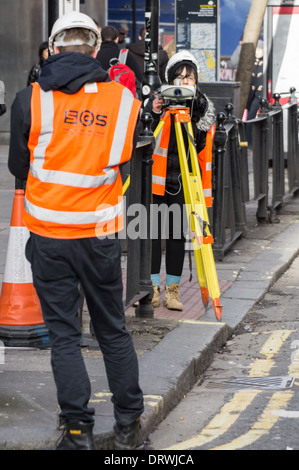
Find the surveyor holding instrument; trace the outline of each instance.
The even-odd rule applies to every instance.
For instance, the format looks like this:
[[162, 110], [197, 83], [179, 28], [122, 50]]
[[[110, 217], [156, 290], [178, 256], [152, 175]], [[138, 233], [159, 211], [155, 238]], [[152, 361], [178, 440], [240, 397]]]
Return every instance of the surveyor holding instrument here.
[[[154, 295], [152, 301], [153, 307], [158, 307], [160, 303], [160, 276], [163, 230], [163, 226], [168, 228], [166, 235], [166, 280], [164, 306], [172, 310], [183, 310], [183, 305], [180, 299], [179, 287], [183, 268], [185, 251], [184, 216], [184, 197], [182, 185], [178, 150], [173, 121], [171, 121], [170, 129], [163, 125], [161, 135], [156, 137], [156, 145], [153, 157], [154, 161], [153, 168], [153, 203], [158, 208], [165, 204], [168, 209], [180, 206], [180, 218], [174, 215], [177, 211], [168, 210], [165, 218], [161, 217], [158, 224], [152, 228], [152, 261], [151, 278], [154, 288]], [[186, 101], [185, 105], [189, 108], [197, 153], [204, 149], [206, 142], [206, 135], [215, 121], [214, 107], [210, 100], [201, 92], [198, 85], [199, 65], [194, 56], [188, 51], [183, 50], [173, 55], [168, 62], [165, 72], [166, 83], [178, 86], [194, 86], [195, 97]], [[156, 128], [163, 114], [164, 100], [159, 89], [156, 91], [145, 107], [145, 111], [150, 112], [154, 120], [152, 130]], [[189, 146], [187, 135], [183, 128], [185, 147]], [[165, 152], [165, 138], [167, 142], [167, 149]], [[160, 145], [161, 141], [164, 143], [162, 151]], [[165, 214], [165, 210], [161, 210], [161, 214]], [[167, 165], [164, 164], [167, 157]], [[153, 217], [153, 223], [157, 220]]]
[[24, 221], [31, 234], [26, 247], [26, 255], [32, 267], [34, 285], [40, 300], [45, 323], [49, 330], [51, 345], [51, 361], [61, 413], [60, 418], [65, 425], [65, 431], [57, 447], [60, 450], [93, 450], [94, 409], [88, 406], [91, 392], [90, 382], [81, 352], [81, 329], [78, 313], [80, 298], [78, 283], [82, 285], [96, 336], [103, 354], [115, 415], [115, 449], [132, 449], [138, 444], [140, 420], [143, 409], [143, 395], [139, 385], [137, 358], [130, 333], [126, 330], [122, 294], [122, 276], [120, 260], [120, 246], [116, 233], [123, 228], [122, 182], [118, 165], [129, 160], [132, 152], [135, 129], [141, 104], [127, 88], [111, 80], [95, 58], [100, 44], [98, 27], [88, 16], [78, 12], [73, 12], [59, 18], [54, 24], [49, 42], [51, 57], [45, 62], [39, 80], [18, 93], [12, 107], [11, 143], [9, 153], [9, 170], [19, 179], [27, 179], [25, 198]]

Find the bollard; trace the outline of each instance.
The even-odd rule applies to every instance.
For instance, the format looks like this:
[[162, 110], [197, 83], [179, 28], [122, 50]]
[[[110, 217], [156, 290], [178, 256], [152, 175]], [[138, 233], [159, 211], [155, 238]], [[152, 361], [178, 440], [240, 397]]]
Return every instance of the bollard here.
[[254, 180], [254, 196], [258, 203], [256, 217], [258, 222], [265, 222], [267, 218], [268, 200], [268, 171], [270, 150], [269, 119], [268, 104], [267, 100], [264, 98], [260, 100], [260, 112], [255, 120], [249, 121], [252, 122], [253, 146], [253, 158]]
[[141, 141], [151, 142], [151, 145], [148, 145], [144, 148], [142, 156], [142, 181], [141, 204], [145, 207], [146, 219], [141, 221], [141, 224], [144, 224], [144, 228], [140, 230], [145, 236], [142, 237], [140, 241], [140, 290], [148, 292], [148, 295], [141, 298], [138, 305], [135, 310], [136, 317], [152, 317], [154, 314], [154, 309], [151, 303], [153, 295], [153, 288], [151, 278], [151, 232], [150, 219], [152, 195], [152, 169], [153, 161], [152, 157], [155, 139], [151, 130], [150, 127], [153, 120], [149, 113], [144, 113], [141, 118], [143, 122], [143, 130], [140, 135]]
[[217, 115], [215, 136], [213, 142], [214, 165], [213, 204], [213, 236], [214, 240], [213, 247], [213, 251], [215, 259], [222, 260], [224, 255], [225, 230], [224, 221], [224, 162], [226, 149], [227, 133], [224, 126], [225, 114], [221, 112]]
[[241, 171], [242, 185], [241, 189], [242, 193], [242, 200], [244, 203], [249, 202], [250, 198], [249, 189], [249, 178], [248, 155], [248, 143], [246, 133], [246, 123], [238, 119], [239, 142], [240, 162]]
[[[227, 144], [229, 148], [229, 154], [230, 158], [229, 164], [231, 172], [231, 184], [233, 200], [234, 219], [234, 224], [236, 231], [246, 232], [246, 218], [245, 207], [242, 196], [242, 186], [244, 185], [242, 175], [241, 173], [239, 145], [239, 133], [237, 121], [235, 117], [232, 113], [233, 111], [233, 105], [229, 103], [225, 107], [227, 115], [226, 123], [232, 125], [228, 134], [228, 140]], [[233, 210], [230, 206], [227, 210]]]
[[271, 120], [270, 124], [272, 125], [272, 137], [271, 141], [272, 145], [272, 167], [273, 171], [272, 192], [272, 205], [270, 209], [270, 213], [273, 214], [278, 207], [281, 206], [285, 192], [284, 165], [283, 135], [283, 116], [282, 107], [279, 102], [280, 98], [280, 94], [276, 93], [273, 96], [275, 102], [274, 102], [272, 110], [269, 114]]
[[299, 189], [299, 157], [298, 134], [298, 104], [297, 99], [295, 94], [296, 90], [293, 86], [290, 90], [291, 95], [287, 107], [287, 120], [288, 124], [287, 129], [287, 143], [288, 141], [287, 150], [288, 148], [287, 157], [288, 186], [288, 188], [290, 193], [296, 194]]
[[[127, 214], [127, 279], [125, 309], [138, 302], [138, 306], [135, 312], [136, 316], [149, 317], [153, 316], [154, 310], [151, 304], [151, 300], [153, 295], [153, 289], [150, 277], [151, 273], [151, 248], [150, 225], [150, 210], [152, 190], [152, 156], [154, 145], [154, 137], [150, 128], [152, 120], [151, 114], [144, 113], [141, 118], [143, 129], [139, 137], [136, 151], [131, 159], [130, 166], [130, 183], [129, 200]], [[140, 219], [139, 236], [131, 232], [130, 228], [130, 224], [134, 223], [135, 209], [142, 212]]]

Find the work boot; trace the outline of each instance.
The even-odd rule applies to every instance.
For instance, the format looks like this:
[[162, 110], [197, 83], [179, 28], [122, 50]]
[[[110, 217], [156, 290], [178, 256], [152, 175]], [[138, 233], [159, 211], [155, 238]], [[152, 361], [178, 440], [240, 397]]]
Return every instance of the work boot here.
[[[151, 305], [155, 308], [159, 307], [160, 305], [160, 288], [156, 285], [153, 283], [154, 292], [153, 297], [151, 301]], [[139, 301], [138, 301], [134, 303], [133, 306], [136, 307], [139, 305]]]
[[89, 423], [80, 422], [73, 424], [66, 424], [64, 431], [56, 447], [56, 450], [95, 450], [92, 431], [93, 429], [94, 423]]
[[160, 306], [160, 288], [156, 285], [153, 283], [154, 292], [153, 297], [151, 303], [154, 308], [156, 308]]
[[179, 286], [179, 284], [174, 283], [170, 285], [166, 285], [165, 296], [163, 303], [164, 306], [171, 310], [183, 310], [183, 305], [180, 301]]
[[136, 448], [140, 443], [139, 441], [140, 437], [140, 431], [141, 427], [140, 423], [140, 419], [139, 419], [129, 425], [123, 425], [116, 422], [114, 426], [115, 435], [114, 442], [114, 450], [132, 450]]
[[57, 429], [62, 431], [66, 428], [67, 422], [65, 418], [61, 417], [60, 412], [61, 414], [61, 410], [58, 404], [57, 409]]

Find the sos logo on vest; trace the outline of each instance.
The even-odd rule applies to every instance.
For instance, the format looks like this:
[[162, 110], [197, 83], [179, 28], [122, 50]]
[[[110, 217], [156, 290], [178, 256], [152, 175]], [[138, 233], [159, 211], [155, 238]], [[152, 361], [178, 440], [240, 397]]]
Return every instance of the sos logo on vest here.
[[80, 124], [86, 127], [92, 126], [94, 124], [98, 126], [104, 127], [107, 125], [107, 121], [108, 117], [105, 115], [95, 114], [88, 110], [83, 110], [85, 111], [80, 112], [76, 110], [65, 110], [64, 123], [74, 125]]

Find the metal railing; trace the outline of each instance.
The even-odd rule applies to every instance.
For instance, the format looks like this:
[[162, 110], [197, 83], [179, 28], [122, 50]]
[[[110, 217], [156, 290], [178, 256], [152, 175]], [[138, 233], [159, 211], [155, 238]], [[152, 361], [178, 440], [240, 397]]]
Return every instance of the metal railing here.
[[[258, 222], [274, 222], [276, 211], [281, 207], [285, 195], [291, 193], [295, 194], [299, 189], [299, 172], [297, 102], [294, 89], [292, 89], [289, 103], [283, 106], [279, 104], [279, 95], [274, 95], [274, 104], [270, 106], [265, 99], [261, 100], [260, 111], [255, 119], [245, 122], [238, 119], [233, 115], [233, 105], [228, 103], [225, 108], [225, 113], [218, 113], [217, 124], [213, 146], [213, 207], [208, 211], [214, 240], [213, 249], [215, 260], [222, 260], [227, 252], [239, 238], [246, 234], [246, 202], [256, 202], [256, 217]], [[137, 301], [136, 316], [153, 316], [153, 310], [151, 306], [152, 286], [150, 279], [151, 257], [150, 220], [152, 156], [154, 140], [150, 127], [150, 117], [143, 116], [143, 128], [134, 157], [131, 159], [129, 171], [131, 180], [127, 202], [128, 208], [141, 203], [145, 208], [145, 217], [141, 217], [139, 231], [144, 236], [126, 238], [127, 250], [127, 279], [125, 309]], [[249, 154], [247, 139], [250, 128], [252, 132], [252, 147], [251, 152], [253, 176], [253, 186], [249, 180], [250, 176], [249, 165]], [[127, 216], [127, 227], [133, 216]], [[253, 196], [249, 193], [253, 187]]]
[[[212, 221], [214, 241], [213, 248], [215, 259], [222, 260], [225, 254], [232, 246], [236, 240], [246, 232], [246, 202], [256, 201], [257, 206], [256, 217], [258, 222], [274, 222], [276, 212], [283, 203], [283, 199], [286, 194], [295, 194], [299, 188], [298, 121], [298, 105], [294, 89], [290, 89], [291, 95], [288, 104], [281, 106], [279, 103], [280, 95], [274, 95], [274, 104], [270, 106], [265, 98], [261, 100], [259, 113], [256, 118], [245, 122], [241, 121], [233, 116], [233, 107], [230, 103], [226, 107], [226, 115], [220, 112], [217, 117], [217, 126], [214, 141], [214, 196]], [[253, 198], [250, 200], [249, 187], [248, 154], [247, 139], [248, 135], [252, 136], [253, 192]], [[288, 190], [285, 183], [286, 178], [288, 182]]]

